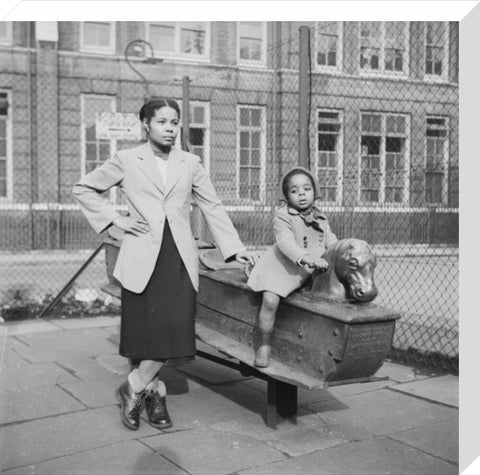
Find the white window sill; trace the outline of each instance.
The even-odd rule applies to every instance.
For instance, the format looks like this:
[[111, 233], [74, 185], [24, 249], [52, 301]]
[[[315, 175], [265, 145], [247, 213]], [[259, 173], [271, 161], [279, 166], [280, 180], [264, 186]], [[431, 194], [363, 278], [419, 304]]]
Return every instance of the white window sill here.
[[237, 63], [238, 66], [243, 68], [256, 69], [267, 69], [267, 65], [265, 61], [256, 61], [238, 60]]
[[377, 71], [379, 72], [369, 70], [365, 71], [360, 69], [359, 73], [360, 77], [389, 79], [402, 80], [406, 80], [410, 79], [409, 74], [402, 72], [393, 72]]
[[178, 53], [178, 54], [170, 52], [154, 51], [155, 58], [162, 59], [165, 61], [183, 62], [194, 63], [210, 63], [211, 59], [207, 56], [195, 55], [182, 54]]
[[333, 67], [316, 65], [313, 72], [318, 73], [322, 73], [334, 75], [339, 75], [343, 73], [342, 69], [338, 67]]
[[114, 55], [115, 53], [114, 49], [106, 48], [105, 49], [90, 47], [84, 47], [84, 46], [80, 48], [80, 53], [86, 53], [98, 55]]

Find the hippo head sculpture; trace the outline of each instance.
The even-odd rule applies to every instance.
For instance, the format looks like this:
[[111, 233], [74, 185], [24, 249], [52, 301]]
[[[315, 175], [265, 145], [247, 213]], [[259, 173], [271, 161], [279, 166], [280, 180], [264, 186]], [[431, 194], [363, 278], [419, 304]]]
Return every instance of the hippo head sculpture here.
[[329, 248], [323, 256], [329, 263], [328, 269], [322, 272], [314, 271], [311, 293], [315, 296], [336, 301], [344, 301], [362, 303], [370, 302], [376, 297], [378, 292], [374, 280], [374, 272], [376, 265], [376, 258], [367, 242], [359, 239], [350, 238], [338, 241]]

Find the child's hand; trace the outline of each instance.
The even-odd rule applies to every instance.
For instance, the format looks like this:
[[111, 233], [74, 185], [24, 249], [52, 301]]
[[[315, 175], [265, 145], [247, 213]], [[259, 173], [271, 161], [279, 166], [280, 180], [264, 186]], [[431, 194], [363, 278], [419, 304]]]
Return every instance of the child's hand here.
[[307, 267], [312, 269], [316, 268], [316, 261], [313, 259], [308, 255], [301, 257], [300, 264], [303, 266], [307, 268]]
[[316, 269], [321, 270], [319, 271], [324, 271], [328, 268], [329, 264], [327, 260], [321, 257], [316, 259], [315, 264]]
[[318, 258], [314, 259], [308, 255], [301, 258], [300, 264], [306, 267], [313, 269], [317, 269], [321, 271], [323, 271], [327, 269], [329, 265], [328, 261], [322, 258]]

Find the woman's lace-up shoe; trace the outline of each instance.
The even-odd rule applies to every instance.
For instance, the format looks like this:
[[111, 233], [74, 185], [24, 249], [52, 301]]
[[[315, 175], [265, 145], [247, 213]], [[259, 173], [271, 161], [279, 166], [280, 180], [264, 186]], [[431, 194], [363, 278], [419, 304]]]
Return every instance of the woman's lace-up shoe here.
[[116, 391], [116, 397], [120, 405], [120, 411], [122, 423], [128, 428], [132, 430], [136, 430], [139, 428], [140, 420], [140, 415], [142, 408], [143, 398], [145, 394], [145, 390], [139, 393], [135, 393], [127, 380], [119, 386]]
[[159, 394], [158, 391], [154, 391], [154, 392], [146, 394], [145, 401], [145, 406], [148, 418], [148, 423], [152, 426], [158, 429], [164, 429], [168, 428], [172, 426], [172, 422], [166, 407], [166, 397]]

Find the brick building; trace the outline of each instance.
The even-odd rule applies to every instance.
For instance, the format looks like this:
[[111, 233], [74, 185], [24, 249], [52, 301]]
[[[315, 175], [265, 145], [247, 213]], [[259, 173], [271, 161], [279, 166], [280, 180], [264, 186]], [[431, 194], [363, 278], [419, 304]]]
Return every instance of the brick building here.
[[[189, 77], [190, 99], [190, 140], [194, 152], [200, 155], [245, 241], [256, 244], [270, 242], [271, 210], [276, 201], [279, 176], [298, 159], [299, 26], [310, 27], [309, 81], [310, 89], [309, 152], [310, 168], [319, 176], [322, 205], [329, 213], [339, 236], [363, 237], [374, 243], [407, 242], [433, 244], [458, 244], [458, 22], [0, 22], [0, 189], [1, 249], [89, 246], [94, 238], [72, 201], [71, 188], [81, 175], [96, 166], [116, 150], [134, 145], [131, 140], [108, 140], [96, 138], [96, 114], [104, 112], [137, 113], [145, 96], [166, 95], [182, 101], [184, 78]], [[121, 195], [112, 191], [111, 199], [121, 205]], [[164, 60], [158, 65], [144, 60], [153, 57]], [[126, 51], [127, 46], [139, 38], [149, 43], [139, 42]]]

